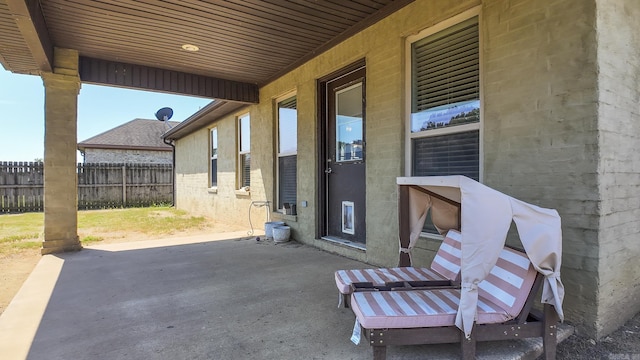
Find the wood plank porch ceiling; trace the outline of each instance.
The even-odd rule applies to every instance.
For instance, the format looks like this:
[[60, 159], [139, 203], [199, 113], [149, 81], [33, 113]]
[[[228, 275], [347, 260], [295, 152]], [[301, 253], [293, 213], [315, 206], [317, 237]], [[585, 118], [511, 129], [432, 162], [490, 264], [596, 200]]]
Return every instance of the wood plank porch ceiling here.
[[[35, 73], [48, 70], [42, 63], [49, 46], [76, 49], [85, 61], [118, 64], [123, 68], [135, 66], [224, 81], [260, 87], [409, 3], [414, 0], [228, 0], [117, 0], [0, 0], [0, 61], [7, 70], [25, 73]], [[25, 31], [15, 8], [31, 10], [31, 23]], [[39, 34], [40, 53], [33, 52], [35, 40], [26, 35], [32, 29]], [[199, 47], [199, 51], [191, 52], [181, 49], [186, 43]]]

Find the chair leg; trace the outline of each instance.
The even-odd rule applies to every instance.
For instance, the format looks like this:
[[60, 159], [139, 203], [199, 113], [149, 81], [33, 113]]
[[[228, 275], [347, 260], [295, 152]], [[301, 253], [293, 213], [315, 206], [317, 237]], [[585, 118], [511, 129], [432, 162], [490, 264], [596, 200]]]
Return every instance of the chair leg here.
[[461, 359], [466, 360], [471, 360], [475, 359], [476, 347], [476, 342], [475, 329], [473, 329], [469, 339], [466, 338], [463, 331], [461, 331]]
[[386, 360], [386, 346], [372, 346], [373, 350], [373, 359], [376, 360]]
[[555, 309], [552, 305], [548, 304], [544, 304], [543, 325], [543, 343], [544, 355], [546, 360], [556, 360], [557, 340], [557, 328], [558, 318]]

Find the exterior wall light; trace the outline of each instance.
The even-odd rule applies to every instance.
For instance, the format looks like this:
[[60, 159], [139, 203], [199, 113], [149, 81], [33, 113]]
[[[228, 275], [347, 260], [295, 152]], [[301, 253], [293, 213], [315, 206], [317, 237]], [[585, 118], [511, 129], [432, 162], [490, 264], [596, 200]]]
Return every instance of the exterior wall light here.
[[199, 47], [191, 44], [185, 44], [181, 46], [182, 49], [186, 51], [195, 52], [199, 50]]

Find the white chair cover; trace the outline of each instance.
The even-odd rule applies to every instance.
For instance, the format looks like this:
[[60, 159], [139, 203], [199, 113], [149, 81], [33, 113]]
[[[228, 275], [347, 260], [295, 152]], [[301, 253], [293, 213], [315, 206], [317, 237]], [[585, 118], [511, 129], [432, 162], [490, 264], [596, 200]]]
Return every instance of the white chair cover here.
[[[496, 262], [504, 245], [511, 222], [514, 221], [521, 241], [528, 256], [536, 270], [545, 276], [542, 297], [542, 302], [552, 304], [559, 316], [560, 320], [564, 319], [562, 307], [564, 288], [560, 278], [562, 247], [561, 222], [556, 210], [542, 208], [519, 200], [497, 191], [466, 177], [457, 176], [401, 177], [397, 178], [397, 185], [402, 186], [418, 186], [428, 191], [461, 203], [461, 230], [462, 238], [461, 293], [460, 304], [456, 318], [456, 324], [469, 338], [476, 315], [478, 292], [477, 285], [484, 280]], [[424, 223], [428, 209], [432, 208], [432, 217], [438, 229], [447, 230], [446, 226], [453, 223], [452, 216], [456, 217], [455, 221], [457, 225], [457, 211], [452, 211], [452, 206], [443, 201], [414, 189], [409, 191], [409, 212], [411, 229], [409, 251], [414, 247]]]

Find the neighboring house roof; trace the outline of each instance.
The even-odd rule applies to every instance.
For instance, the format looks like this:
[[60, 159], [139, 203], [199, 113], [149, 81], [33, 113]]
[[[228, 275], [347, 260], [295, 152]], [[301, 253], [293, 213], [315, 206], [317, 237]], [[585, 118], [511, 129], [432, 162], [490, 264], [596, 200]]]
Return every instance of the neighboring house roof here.
[[83, 152], [86, 148], [103, 149], [135, 149], [146, 150], [171, 151], [172, 147], [164, 143], [162, 137], [166, 130], [179, 124], [181, 122], [169, 121], [168, 126], [162, 121], [146, 119], [135, 119], [126, 123], [97, 135], [78, 143], [78, 149]]

